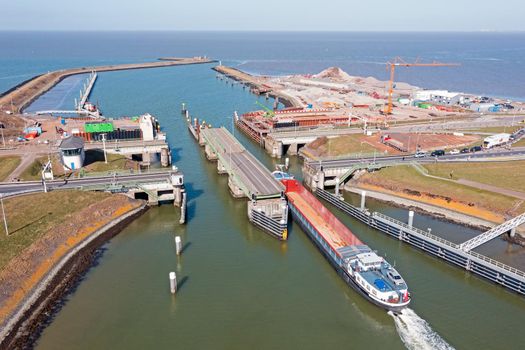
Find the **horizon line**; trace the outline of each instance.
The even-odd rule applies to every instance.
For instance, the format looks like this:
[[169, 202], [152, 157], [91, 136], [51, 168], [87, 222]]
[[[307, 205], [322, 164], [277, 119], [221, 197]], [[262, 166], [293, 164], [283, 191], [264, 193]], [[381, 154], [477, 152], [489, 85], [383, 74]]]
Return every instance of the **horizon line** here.
[[4, 29], [0, 28], [0, 32], [85, 32], [169, 32], [203, 32], [210, 33], [208, 32], [239, 33], [525, 33], [525, 29], [507, 30], [477, 29], [479, 30], [321, 30], [302, 30], [286, 29], [282, 30], [264, 29], [71, 29]]

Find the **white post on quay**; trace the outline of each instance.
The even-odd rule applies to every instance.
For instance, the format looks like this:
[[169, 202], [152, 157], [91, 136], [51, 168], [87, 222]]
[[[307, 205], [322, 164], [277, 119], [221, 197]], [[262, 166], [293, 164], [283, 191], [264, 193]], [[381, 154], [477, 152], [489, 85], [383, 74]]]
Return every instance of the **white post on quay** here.
[[362, 190], [364, 191], [361, 191], [361, 202], [360, 209], [363, 210], [365, 209], [366, 192], [366, 191]]

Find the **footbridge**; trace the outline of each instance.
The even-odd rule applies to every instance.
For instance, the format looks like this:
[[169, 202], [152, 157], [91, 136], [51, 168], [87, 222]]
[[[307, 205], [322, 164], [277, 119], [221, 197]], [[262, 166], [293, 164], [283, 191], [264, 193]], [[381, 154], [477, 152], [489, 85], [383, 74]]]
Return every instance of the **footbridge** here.
[[515, 229], [525, 223], [525, 213], [520, 215], [477, 236], [459, 245], [459, 248], [466, 252], [468, 252], [477, 247], [505, 233], [510, 232], [511, 236], [515, 234]]
[[[198, 135], [200, 145], [204, 146], [206, 157], [212, 161], [217, 161], [217, 169], [219, 174], [227, 174], [230, 192], [236, 198], [248, 197], [248, 217], [252, 223], [281, 240], [287, 240], [287, 228], [288, 208], [283, 194], [285, 189], [283, 185], [273, 177], [269, 170], [237, 141], [237, 140], [225, 127], [219, 128], [206, 128], [200, 129], [193, 135]], [[189, 128], [194, 127], [190, 123]]]
[[472, 250], [474, 248], [500, 235], [525, 222], [525, 213], [503, 224], [461, 244], [457, 244], [423, 230], [413, 226], [414, 211], [409, 211], [407, 223], [400, 221], [378, 212], [370, 212], [365, 205], [365, 193], [362, 193], [361, 206], [357, 207], [345, 202], [341, 196], [327, 191], [321, 188], [314, 188], [314, 192], [318, 196], [347, 214], [357, 219], [371, 227], [392, 237], [415, 247], [431, 255], [486, 279], [494, 283], [501, 285], [518, 294], [525, 295], [525, 272], [511, 266], [502, 263]]

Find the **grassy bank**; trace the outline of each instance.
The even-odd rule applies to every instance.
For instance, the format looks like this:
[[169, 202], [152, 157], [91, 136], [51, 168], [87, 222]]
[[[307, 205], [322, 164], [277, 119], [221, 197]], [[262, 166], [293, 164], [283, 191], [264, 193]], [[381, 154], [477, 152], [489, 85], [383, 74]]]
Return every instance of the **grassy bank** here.
[[[120, 170], [137, 169], [139, 163], [129, 159], [122, 155], [116, 154], [107, 154], [108, 163], [105, 163], [104, 159], [103, 152], [95, 150], [90, 150], [86, 152], [85, 165], [81, 172], [87, 173], [92, 172], [107, 172], [115, 170]], [[35, 159], [20, 175], [20, 179], [26, 181], [35, 181], [41, 179], [41, 173], [43, 165], [48, 161], [48, 156], [43, 156]], [[52, 160], [53, 171], [55, 177], [61, 177], [64, 175], [64, 171], [58, 155], [53, 155]], [[75, 171], [75, 176], [80, 171]]]
[[321, 137], [306, 145], [302, 150], [305, 154], [314, 159], [320, 157], [333, 157], [355, 155], [363, 154], [368, 155], [375, 151], [380, 155], [382, 151], [375, 147], [374, 146], [374, 138], [359, 134], [354, 134], [350, 135], [345, 135], [332, 138]]
[[41, 193], [11, 198], [4, 200], [5, 211], [8, 223], [9, 236], [6, 236], [5, 230], [2, 224], [0, 228], [0, 270], [12, 259], [44, 234], [54, 227], [64, 225], [69, 225], [68, 219], [73, 213], [93, 204], [110, 197], [112, 195], [106, 193], [73, 191], [55, 191], [47, 193]]
[[473, 162], [466, 164], [451, 163], [429, 164], [423, 166], [428, 170], [430, 175], [453, 179], [465, 179], [517, 191], [525, 192], [525, 161], [511, 161], [509, 162]]
[[[2, 288], [0, 295], [0, 330], [16, 315], [17, 310], [27, 297], [33, 295], [32, 303], [37, 295], [32, 294], [35, 289], [54, 267], [74, 248], [91, 238], [95, 240], [102, 236], [94, 235], [109, 224], [136, 209], [140, 209], [144, 204], [140, 201], [131, 199], [125, 196], [102, 193], [70, 191], [56, 191], [46, 194], [42, 193], [12, 198], [5, 200], [6, 212], [9, 224], [9, 237], [0, 229], [0, 284]], [[64, 289], [69, 280], [76, 278], [68, 272], [64, 276], [54, 275], [60, 278], [44, 288], [52, 293], [56, 290], [55, 298], [60, 296], [61, 291], [54, 289], [61, 284]], [[82, 270], [81, 264], [89, 264], [89, 251], [85, 255], [76, 256], [77, 261], [72, 264]], [[36, 300], [37, 306], [46, 304], [47, 300]], [[109, 231], [103, 231], [110, 235], [117, 234], [108, 227]], [[17, 323], [25, 320], [22, 315], [22, 319], [16, 318]]]
[[364, 174], [357, 181], [357, 185], [368, 186], [375, 190], [382, 190], [411, 199], [442, 207], [492, 221], [500, 221], [507, 215], [515, 215], [525, 211], [525, 204], [518, 199], [496, 193], [478, 189], [453, 182], [424, 176], [410, 166], [397, 166], [383, 169], [377, 172]]
[[138, 165], [138, 162], [130, 160], [123, 155], [117, 154], [107, 154], [107, 163], [105, 163], [104, 158], [103, 151], [91, 150], [86, 152], [86, 157], [84, 171], [89, 172], [105, 172], [114, 170], [118, 170], [137, 169]]
[[0, 181], [5, 181], [8, 176], [17, 168], [21, 161], [21, 158], [18, 156], [3, 156], [1, 157], [0, 158]]

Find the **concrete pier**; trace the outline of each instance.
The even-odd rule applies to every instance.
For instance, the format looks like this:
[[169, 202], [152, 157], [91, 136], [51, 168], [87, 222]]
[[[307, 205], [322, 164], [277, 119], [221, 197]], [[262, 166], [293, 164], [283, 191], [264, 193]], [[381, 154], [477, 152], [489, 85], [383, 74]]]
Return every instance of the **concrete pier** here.
[[[286, 240], [288, 212], [286, 202], [283, 197], [284, 186], [274, 178], [268, 169], [263, 165], [249, 152], [244, 148], [226, 128], [205, 128], [201, 130], [200, 126], [193, 134], [199, 136], [199, 144], [203, 146], [207, 159], [217, 162], [217, 170], [219, 174], [227, 174], [230, 192], [234, 198], [249, 198], [247, 213], [250, 221], [260, 228], [281, 240]], [[189, 124], [190, 130], [195, 126]]]

